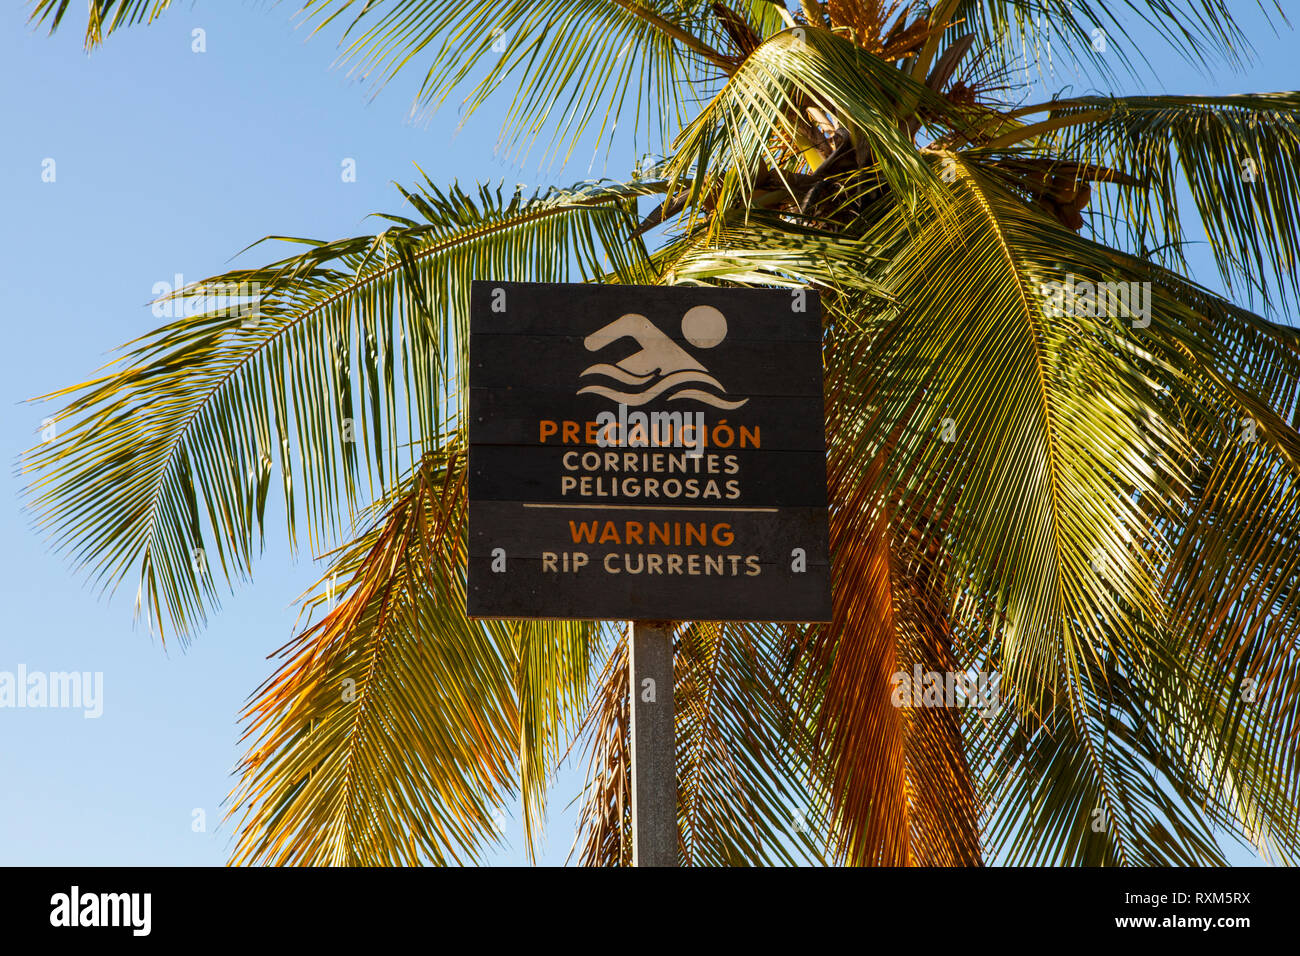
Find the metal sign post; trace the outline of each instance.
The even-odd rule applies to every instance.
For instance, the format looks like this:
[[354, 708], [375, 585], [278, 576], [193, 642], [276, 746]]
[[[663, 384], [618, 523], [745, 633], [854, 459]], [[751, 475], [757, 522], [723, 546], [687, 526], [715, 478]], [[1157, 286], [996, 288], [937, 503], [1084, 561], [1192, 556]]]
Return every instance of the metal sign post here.
[[631, 707], [631, 755], [633, 866], [676, 867], [678, 846], [674, 703], [673, 646], [672, 624], [668, 622], [633, 621], [629, 623], [629, 656]]

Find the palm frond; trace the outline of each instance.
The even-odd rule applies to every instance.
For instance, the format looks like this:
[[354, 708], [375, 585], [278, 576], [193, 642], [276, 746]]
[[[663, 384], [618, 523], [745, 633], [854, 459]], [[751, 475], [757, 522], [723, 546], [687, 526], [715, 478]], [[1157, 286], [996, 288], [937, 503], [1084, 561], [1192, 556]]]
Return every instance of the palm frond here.
[[523, 794], [525, 844], [531, 855], [543, 817], [546, 791], [563, 746], [577, 727], [599, 641], [594, 625], [578, 622], [478, 622], [465, 619], [465, 446], [455, 437], [426, 457], [413, 475], [372, 510], [372, 525], [339, 552], [306, 609], [328, 612], [283, 648], [284, 663], [253, 697], [244, 714], [250, 744], [230, 813], [242, 813], [235, 862], [313, 865], [401, 865], [481, 861], [483, 851], [501, 837], [507, 801]]
[[628, 645], [625, 633], [613, 646], [592, 691], [581, 729], [581, 738], [588, 762], [586, 781], [579, 799], [581, 806], [576, 836], [570, 859], [576, 854], [582, 866], [632, 866], [632, 851], [630, 701]]
[[[1067, 788], [1069, 808], [1049, 827], [1019, 796], [1012, 824], [1003, 819], [992, 842], [1034, 844], [1047, 860], [1158, 860], [1168, 833], [1188, 834], [1181, 851], [1216, 858], [1198, 838], [1210, 824], [1241, 829], [1240, 808], [1226, 805], [1222, 785], [1229, 776], [1263, 800], [1251, 812], [1283, 826], [1292, 817], [1296, 782], [1264, 769], [1285, 760], [1286, 742], [1256, 721], [1240, 725], [1241, 739], [1205, 756], [1205, 740], [1224, 740], [1231, 689], [1180, 664], [1187, 645], [1170, 636], [1169, 569], [1185, 503], [1198, 500], [1192, 483], [1215, 421], [1250, 416], [1283, 474], [1295, 475], [1297, 435], [1270, 404], [1300, 383], [1292, 339], [1257, 317], [1238, 316], [1231, 332], [1196, 308], [1206, 300], [1153, 265], [1077, 237], [969, 165], [953, 183], [955, 213], [966, 218], [963, 230], [953, 232], [939, 213], [909, 220], [901, 213], [882, 219], [876, 234], [894, 254], [879, 279], [900, 307], [857, 375], [881, 418], [859, 453], [869, 452], [897, 432], [880, 488], [926, 488], [915, 515], [952, 514], [945, 533], [953, 562], [953, 587], [984, 609], [982, 625], [998, 635], [986, 653], [998, 664], [1021, 731], [1051, 771], [1042, 786]], [[1099, 308], [1053, 312], [1048, 286], [1074, 281], [1146, 283], [1150, 311]], [[1258, 525], [1242, 555], [1270, 566], [1289, 559], [1285, 543]], [[1203, 800], [1200, 818], [1162, 796], [1159, 786], [1139, 783], [1174, 767], [1183, 798]], [[1138, 717], [1116, 685], [1121, 680], [1151, 698], [1160, 692], [1158, 715]], [[1114, 828], [1083, 845], [1081, 807], [1099, 808]], [[1043, 779], [1022, 762], [1014, 776], [1018, 788]], [[1203, 786], [1189, 781], [1207, 766], [1213, 769]], [[1160, 726], [1164, 743], [1140, 736]], [[1267, 346], [1256, 359], [1246, 339]], [[1074, 743], [1062, 742], [1067, 721]]]
[[999, 742], [987, 796], [992, 808], [985, 836], [1001, 863], [1009, 865], [1156, 866], [1226, 865], [1211, 820], [1188, 796], [1194, 773], [1171, 752], [1168, 728], [1149, 721], [1139, 704], [1152, 688], [1131, 684], [1117, 667], [1102, 680], [1072, 692], [1076, 709], [1065, 708], [1041, 724], [1016, 726], [1013, 708], [1005, 708], [992, 733]]
[[815, 169], [836, 147], [847, 149], [849, 144], [829, 141], [813, 126], [805, 112], [811, 107], [831, 115], [863, 157], [871, 157], [873, 171], [903, 202], [914, 203], [935, 174], [919, 155], [906, 130], [904, 120], [921, 107], [959, 127], [969, 124], [970, 115], [852, 42], [823, 29], [799, 27], [773, 35], [743, 61], [723, 87], [674, 142], [674, 155], [663, 167], [671, 194], [683, 183], [690, 182], [690, 215], [696, 216], [704, 204], [717, 209], [748, 206], [759, 182], [767, 180], [793, 194], [786, 173], [805, 161]]
[[720, 219], [711, 229], [701, 228], [662, 249], [656, 261], [657, 267], [680, 284], [727, 284], [829, 290], [852, 296], [858, 304], [888, 302], [888, 291], [871, 277], [877, 266], [874, 249], [850, 237], [791, 221], [786, 217], [760, 209], [741, 214], [734, 213]]
[[[1000, 61], [1010, 64], [1019, 61], [1042, 72], [1056, 56], [1063, 64], [1107, 76], [1115, 76], [1112, 60], [1131, 74], [1142, 64], [1154, 69], [1142, 50], [1127, 50], [1125, 41], [1140, 23], [1187, 61], [1202, 67], [1216, 60], [1236, 68], [1249, 63], [1253, 52], [1241, 15], [1244, 4], [1227, 0], [1119, 0], [949, 0], [942, 6], [952, 6], [952, 32], [975, 33], [983, 46], [997, 47]], [[1253, 5], [1266, 23], [1287, 23], [1281, 3], [1259, 0]]]
[[[953, 184], [954, 212], [964, 223], [958, 232], [937, 212], [909, 221], [901, 211], [881, 221], [877, 236], [907, 235], [882, 275], [901, 308], [894, 337], [882, 340], [875, 356], [880, 378], [863, 366], [861, 386], [882, 409], [879, 430], [859, 452], [869, 451], [896, 429], [903, 429], [883, 475], [885, 487], [912, 487], [922, 479], [933, 492], [925, 501], [928, 512], [952, 515], [948, 529], [961, 573], [973, 575], [956, 586], [998, 594], [995, 604], [1007, 615], [1003, 662], [1005, 677], [1029, 701], [1031, 684], [1043, 691], [1057, 686], [1065, 672], [1087, 667], [1088, 646], [1125, 640], [1130, 623], [1119, 601], [1146, 609], [1157, 608], [1155, 567], [1148, 556], [1162, 543], [1142, 519], [1133, 496], [1175, 497], [1190, 448], [1155, 404], [1148, 372], [1114, 342], [1123, 317], [1109, 320], [1115, 329], [1084, 327], [1085, 318], [1049, 316], [1041, 287], [1060, 276], [1063, 251], [1054, 234], [1065, 231], [969, 168]], [[1082, 279], [1089, 264], [1103, 274], [1113, 266], [1101, 253], [1072, 249], [1069, 261]], [[1092, 568], [1099, 559], [1108, 559], [1116, 573], [1108, 586]], [[1103, 381], [1107, 401], [1093, 401]]]
[[1128, 241], [1143, 249], [1168, 249], [1167, 260], [1185, 270], [1184, 244], [1188, 241], [1188, 225], [1179, 204], [1185, 186], [1229, 290], [1243, 279], [1248, 302], [1258, 294], [1266, 305], [1272, 304], [1271, 287], [1282, 293], [1284, 301], [1300, 301], [1300, 136], [1300, 92], [1224, 96], [1081, 97], [1022, 108], [1011, 115], [1018, 118], [1044, 113], [1046, 117], [996, 138], [985, 147], [991, 152], [1032, 141], [1035, 151], [1085, 164], [1115, 167], [1133, 176], [1140, 186], [1115, 190], [1103, 205], [1102, 236]]
[[317, 32], [337, 22], [345, 23], [342, 60], [360, 75], [383, 83], [414, 63], [424, 72], [418, 98], [419, 107], [434, 108], [465, 83], [472, 83], [461, 111], [468, 118], [506, 83], [516, 89], [501, 132], [505, 143], [527, 145], [549, 128], [552, 149], [572, 148], [592, 123], [598, 123], [597, 139], [613, 135], [616, 117], [636, 130], [657, 129], [659, 141], [642, 144], [646, 150], [660, 149], [671, 127], [681, 121], [683, 106], [709, 77], [732, 67], [734, 60], [712, 45], [730, 42], [701, 0], [542, 0], [484, 4], [465, 1], [437, 4], [412, 2], [378, 3], [353, 0], [308, 0], [304, 7]]
[[246, 711], [248, 749], [230, 814], [241, 812], [234, 863], [333, 865], [473, 861], [494, 836], [495, 813], [513, 791], [512, 749], [520, 721], [509, 678], [510, 635], [507, 628], [474, 626], [464, 619], [463, 584], [452, 571], [463, 536], [464, 452], [452, 450], [432, 458], [373, 527], [340, 555], [329, 577], [347, 580], [347, 598], [283, 649], [284, 664], [255, 694]]
[[[105, 37], [121, 28], [141, 23], [151, 23], [165, 12], [172, 4], [172, 0], [89, 0], [85, 36], [85, 48], [90, 50], [102, 45]], [[68, 11], [71, 0], [34, 0], [29, 20], [37, 25], [48, 26], [51, 34], [59, 27]]]
[[24, 465], [40, 526], [89, 578], [109, 589], [135, 568], [141, 580], [136, 604], [162, 632], [169, 621], [184, 638], [216, 596], [215, 579], [247, 575], [273, 479], [284, 493], [290, 541], [296, 541], [297, 503], [306, 507], [308, 539], [316, 553], [350, 520], [362, 492], [372, 501], [387, 482], [419, 458], [421, 437], [441, 433], [459, 407], [467, 366], [469, 285], [475, 277], [496, 276], [559, 282], [571, 275], [632, 274], [641, 267], [639, 241], [628, 239], [636, 223], [635, 197], [653, 187], [592, 186], [574, 191], [557, 190], [529, 199], [482, 187], [476, 197], [455, 188], [444, 192], [429, 184], [406, 195], [417, 218], [387, 216], [393, 226], [378, 235], [326, 243], [299, 239], [308, 251], [261, 268], [237, 270], [181, 290], [171, 304], [181, 315], [138, 341], [96, 378], [45, 397], [67, 401], [54, 417], [60, 436], [28, 453]]
[[959, 670], [951, 637], [951, 617], [943, 597], [945, 570], [939, 526], [924, 532], [879, 495], [881, 460], [859, 457], [860, 435], [874, 428], [879, 419], [851, 399], [852, 376], [845, 373], [862, 359], [863, 339], [849, 335], [832, 340], [828, 397], [828, 476], [831, 504], [831, 541], [835, 598], [833, 623], [816, 627], [797, 645], [800, 695], [815, 729], [816, 768], [831, 797], [836, 858], [855, 865], [979, 865], [981, 858], [977, 802], [954, 709], [917, 706], [897, 698], [900, 673], [910, 679], [914, 671], [946, 673]]
[[677, 636], [675, 709], [677, 721], [679, 816], [683, 864], [698, 866], [765, 865], [821, 862], [827, 827], [827, 802], [811, 772], [810, 739], [800, 740], [784, 667], [785, 634], [778, 626], [695, 623], [679, 629]]

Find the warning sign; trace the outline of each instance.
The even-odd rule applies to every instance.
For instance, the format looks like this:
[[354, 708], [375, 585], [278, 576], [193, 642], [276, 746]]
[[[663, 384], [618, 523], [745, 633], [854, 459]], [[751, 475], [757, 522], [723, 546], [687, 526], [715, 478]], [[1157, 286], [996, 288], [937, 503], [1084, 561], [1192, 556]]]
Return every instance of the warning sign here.
[[469, 429], [469, 550], [468, 613], [475, 617], [531, 618], [822, 621], [831, 617], [819, 300], [807, 291], [478, 282], [472, 288]]

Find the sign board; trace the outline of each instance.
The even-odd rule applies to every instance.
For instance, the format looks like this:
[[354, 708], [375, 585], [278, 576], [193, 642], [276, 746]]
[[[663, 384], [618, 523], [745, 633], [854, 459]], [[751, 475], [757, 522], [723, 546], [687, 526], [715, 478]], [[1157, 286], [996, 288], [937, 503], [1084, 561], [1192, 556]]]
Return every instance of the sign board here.
[[652, 620], [826, 621], [831, 615], [819, 298], [807, 291], [475, 281], [471, 292], [468, 612], [472, 617]]

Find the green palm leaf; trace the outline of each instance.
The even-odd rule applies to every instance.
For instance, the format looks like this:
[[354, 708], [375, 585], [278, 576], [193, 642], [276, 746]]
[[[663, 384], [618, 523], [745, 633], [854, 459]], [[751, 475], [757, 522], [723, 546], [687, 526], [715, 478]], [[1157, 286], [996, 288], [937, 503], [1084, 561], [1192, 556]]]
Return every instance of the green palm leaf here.
[[[1243, 4], [1222, 0], [1192, 0], [1178, 3], [1167, 0], [1122, 0], [1108, 3], [1101, 0], [948, 0], [938, 6], [953, 9], [954, 30], [977, 33], [984, 45], [999, 47], [1002, 62], [1037, 61], [1040, 70], [1054, 53], [1065, 63], [1113, 76], [1109, 58], [1114, 58], [1131, 72], [1147, 57], [1139, 50], [1136, 58], [1130, 55], [1123, 40], [1133, 33], [1136, 21], [1164, 40], [1186, 60], [1206, 67], [1214, 58], [1235, 67], [1249, 61], [1252, 50], [1248, 36], [1239, 22]], [[1258, 0], [1254, 7], [1268, 20], [1287, 21], [1281, 4]], [[1097, 42], [1098, 29], [1109, 35], [1110, 41]]]
[[[173, 0], [89, 0], [85, 41], [87, 51], [102, 44], [107, 35], [121, 28], [141, 23], [151, 23], [171, 6]], [[71, 0], [34, 0], [30, 21], [42, 25], [48, 24], [52, 33], [59, 26], [68, 10]]]
[[572, 147], [594, 121], [599, 123], [598, 138], [613, 134], [616, 116], [640, 129], [646, 124], [659, 132], [659, 143], [647, 142], [645, 148], [655, 150], [681, 118], [681, 106], [708, 75], [730, 68], [733, 60], [710, 44], [728, 41], [715, 21], [704, 19], [705, 3], [670, 0], [547, 0], [539, 3], [514, 0], [504, 3], [357, 2], [353, 0], [309, 0], [304, 7], [318, 31], [337, 21], [345, 24], [343, 61], [361, 74], [384, 82], [414, 63], [424, 73], [418, 97], [419, 106], [436, 107], [465, 82], [474, 83], [461, 113], [468, 118], [508, 81], [518, 90], [506, 114], [503, 136], [507, 142], [531, 143], [548, 125], [552, 131], [551, 148]]
[[1101, 207], [1100, 233], [1137, 247], [1167, 249], [1166, 259], [1185, 269], [1186, 223], [1180, 205], [1180, 186], [1186, 186], [1228, 287], [1244, 278], [1248, 297], [1259, 293], [1268, 304], [1271, 284], [1293, 302], [1300, 293], [1300, 179], [1300, 92], [1228, 96], [1082, 97], [1019, 109], [1008, 115], [1016, 117], [1045, 113], [1047, 117], [993, 139], [985, 148], [995, 151], [1033, 140], [1036, 149], [1087, 164], [1114, 167], [1134, 175], [1139, 188], [1119, 188]]
[[825, 800], [810, 769], [811, 740], [800, 741], [795, 728], [797, 717], [785, 688], [789, 677], [781, 669], [786, 641], [782, 628], [769, 625], [726, 625], [695, 623], [678, 631], [676, 663], [676, 696], [680, 831], [684, 866], [768, 865], [820, 862], [825, 841]]
[[[573, 273], [635, 272], [639, 243], [629, 243], [639, 188], [593, 186], [579, 191], [556, 190], [530, 199], [481, 188], [477, 196], [430, 186], [405, 194], [418, 218], [386, 216], [394, 225], [381, 234], [327, 243], [293, 239], [308, 250], [260, 269], [236, 270], [181, 291], [175, 301], [180, 317], [140, 340], [96, 379], [45, 397], [68, 402], [55, 416], [60, 438], [30, 451], [24, 468], [41, 474], [32, 486], [33, 505], [41, 511], [41, 526], [86, 574], [108, 588], [136, 569], [141, 581], [137, 604], [161, 630], [169, 620], [184, 637], [214, 597], [218, 571], [229, 580], [249, 573], [273, 478], [285, 495], [290, 541], [296, 540], [297, 503], [306, 509], [309, 544], [317, 551], [350, 520], [362, 493], [371, 501], [391, 478], [418, 460], [420, 436], [440, 433], [454, 414], [466, 379], [468, 336], [464, 316], [472, 277], [506, 274], [558, 282]], [[189, 305], [227, 287], [246, 291], [237, 309], [222, 298], [215, 307], [195, 310]]]
[[532, 854], [543, 818], [549, 773], [575, 729], [585, 701], [590, 669], [600, 646], [595, 626], [578, 622], [485, 623], [465, 619], [465, 447], [455, 438], [425, 458], [417, 472], [374, 509], [370, 527], [339, 552], [307, 609], [328, 611], [282, 650], [285, 662], [257, 693], [245, 712], [249, 744], [231, 813], [242, 813], [235, 862], [305, 865], [397, 865], [481, 861], [484, 850], [500, 838], [506, 803], [518, 793], [523, 797], [526, 848]]

